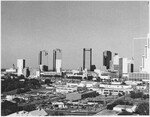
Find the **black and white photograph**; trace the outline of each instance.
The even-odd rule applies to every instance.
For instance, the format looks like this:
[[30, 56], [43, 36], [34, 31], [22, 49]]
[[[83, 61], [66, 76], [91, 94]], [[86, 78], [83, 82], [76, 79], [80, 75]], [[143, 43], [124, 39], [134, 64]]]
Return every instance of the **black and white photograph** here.
[[1, 116], [85, 116], [120, 116], [124, 115], [129, 116], [149, 116], [149, 100], [150, 62], [150, 44], [149, 21], [149, 15], [150, 9], [149, 0], [141, 1], [88, 1], [71, 0], [65, 1], [61, 1], [23, 0], [14, 1], [2, 0], [1, 3], [1, 83]]

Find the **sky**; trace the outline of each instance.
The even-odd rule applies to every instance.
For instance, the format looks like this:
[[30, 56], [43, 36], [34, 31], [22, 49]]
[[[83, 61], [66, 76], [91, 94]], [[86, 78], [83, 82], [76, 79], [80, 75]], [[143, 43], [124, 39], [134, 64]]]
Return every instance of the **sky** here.
[[[31, 67], [38, 67], [38, 55], [40, 50], [48, 50], [48, 65], [51, 70], [53, 66], [53, 49], [58, 48], [62, 49], [62, 67], [65, 69], [76, 69], [83, 66], [83, 48], [92, 48], [92, 64], [95, 64], [98, 69], [102, 66], [103, 58], [103, 51], [108, 50], [112, 51], [113, 54], [118, 53], [120, 57], [125, 57], [131, 59], [133, 56], [133, 38], [138, 37], [146, 37], [149, 30], [149, 21], [148, 4], [147, 2], [133, 1], [134, 2], [128, 1], [121, 2], [117, 1], [104, 2], [100, 1], [93, 2], [89, 1], [84, 2], [78, 1], [79, 2], [55, 1], [48, 1], [42, 2], [38, 1], [30, 2], [32, 1], [24, 2], [23, 1], [17, 2], [1, 1], [1, 68], [8, 68], [12, 67], [12, 65], [17, 63], [17, 59], [21, 58], [26, 60], [26, 66]], [[141, 60], [137, 64], [141, 65]]]

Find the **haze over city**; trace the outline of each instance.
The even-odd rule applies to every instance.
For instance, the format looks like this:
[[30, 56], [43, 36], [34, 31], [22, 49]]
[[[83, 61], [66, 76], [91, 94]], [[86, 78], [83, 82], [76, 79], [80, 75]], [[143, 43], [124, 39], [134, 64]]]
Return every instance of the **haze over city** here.
[[[2, 2], [2, 22], [2, 26], [1, 55], [1, 68], [7, 68], [12, 67], [12, 63], [16, 65], [16, 61], [18, 58], [22, 58], [26, 59], [26, 65], [33, 67], [38, 67], [38, 54], [40, 50], [46, 50], [49, 52], [49, 56], [48, 61], [50, 70], [52, 67], [53, 53], [53, 49], [58, 48], [62, 49], [62, 68], [67, 69], [71, 69], [78, 68], [82, 66], [83, 56], [83, 48], [92, 48], [93, 52], [93, 63], [98, 68], [102, 67], [103, 55], [103, 51], [108, 50], [112, 51], [114, 53], [118, 53], [122, 57], [133, 58], [132, 47], [132, 42], [134, 37], [144, 37], [147, 35], [149, 26], [148, 25], [148, 2], [100, 2], [65, 2]], [[139, 61], [139, 65], [142, 63]]]

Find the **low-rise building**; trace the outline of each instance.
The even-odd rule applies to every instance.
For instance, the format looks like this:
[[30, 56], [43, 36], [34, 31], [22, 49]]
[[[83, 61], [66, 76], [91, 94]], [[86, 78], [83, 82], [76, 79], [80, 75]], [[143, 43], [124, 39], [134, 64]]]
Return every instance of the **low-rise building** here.
[[17, 96], [13, 95], [7, 95], [6, 98], [6, 100], [11, 101]]
[[113, 110], [118, 112], [122, 112], [123, 110], [127, 110], [126, 111], [131, 113], [134, 112], [135, 112], [136, 106], [137, 105], [132, 106], [126, 105], [118, 105], [114, 107]]
[[72, 101], [83, 99], [90, 97], [97, 97], [95, 96], [100, 95], [95, 91], [87, 91], [83, 92], [78, 92], [70, 93], [66, 94], [66, 99]]
[[77, 91], [77, 87], [72, 87], [74, 86], [70, 87], [69, 87], [65, 85], [63, 86], [56, 87], [56, 92], [59, 93], [66, 93], [64, 94], [68, 93], [75, 92]]
[[99, 87], [108, 88], [113, 88], [111, 89], [116, 88], [120, 89], [119, 88], [125, 89], [132, 88], [131, 85], [126, 85], [114, 84], [109, 85], [111, 84], [100, 84]]
[[36, 110], [29, 112], [29, 116], [47, 116], [48, 115], [46, 111], [43, 109], [40, 109]]
[[45, 72], [41, 72], [40, 75], [44, 77], [48, 77], [57, 76], [62, 76], [62, 73], [60, 72], [48, 71], [43, 71]]
[[115, 85], [119, 85], [123, 82], [111, 82], [111, 84]]
[[59, 109], [65, 108], [65, 106], [63, 102], [52, 102], [52, 105], [55, 107], [61, 108]]
[[99, 83], [91, 81], [81, 81], [80, 85], [81, 83], [82, 85], [88, 87], [86, 88], [93, 87], [99, 84]]
[[101, 91], [101, 95], [118, 95], [120, 93], [122, 95], [126, 93], [128, 93], [128, 94], [132, 91], [134, 90], [131, 88], [127, 89], [117, 88], [105, 88]]
[[101, 115], [105, 116], [106, 115], [113, 116], [117, 116], [119, 112], [117, 112], [113, 110], [103, 110], [101, 111], [94, 116], [100, 116]]
[[137, 85], [142, 83], [142, 81], [126, 81], [124, 82], [128, 85], [133, 85], [131, 86]]
[[138, 90], [146, 90], [147, 86], [145, 85], [137, 85], [136, 88]]
[[150, 74], [145, 72], [135, 72], [133, 73], [129, 73], [129, 76], [128, 81], [142, 81], [149, 82], [150, 80]]
[[18, 71], [16, 69], [10, 68], [8, 69], [6, 69], [6, 73], [16, 73]]
[[46, 111], [43, 109], [37, 109], [39, 110], [29, 111], [31, 112], [23, 111], [16, 112], [14, 113], [7, 116], [10, 116], [14, 117], [17, 116], [44, 116], [48, 115]]

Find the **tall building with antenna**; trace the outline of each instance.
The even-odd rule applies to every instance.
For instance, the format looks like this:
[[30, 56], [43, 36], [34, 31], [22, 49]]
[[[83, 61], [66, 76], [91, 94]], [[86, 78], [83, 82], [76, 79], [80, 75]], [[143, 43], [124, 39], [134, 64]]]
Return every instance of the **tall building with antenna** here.
[[142, 56], [142, 62], [141, 71], [145, 72], [150, 73], [150, 34], [148, 34], [146, 39], [147, 41], [146, 45], [144, 47], [144, 54]]

